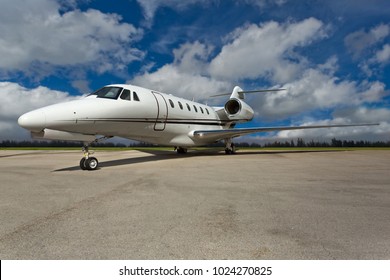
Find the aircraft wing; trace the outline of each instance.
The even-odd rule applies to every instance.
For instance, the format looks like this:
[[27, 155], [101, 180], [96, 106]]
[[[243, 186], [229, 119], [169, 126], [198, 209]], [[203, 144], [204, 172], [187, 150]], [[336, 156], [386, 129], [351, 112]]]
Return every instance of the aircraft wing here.
[[193, 132], [193, 136], [196, 138], [212, 141], [211, 140], [217, 141], [222, 139], [238, 137], [239, 136], [260, 132], [266, 132], [275, 131], [290, 130], [311, 129], [339, 127], [348, 127], [365, 126], [380, 125], [377, 123], [373, 124], [362, 124], [340, 125], [327, 125], [305, 126], [298, 126], [276, 127], [264, 127], [242, 128], [231, 129], [211, 130], [198, 130]]

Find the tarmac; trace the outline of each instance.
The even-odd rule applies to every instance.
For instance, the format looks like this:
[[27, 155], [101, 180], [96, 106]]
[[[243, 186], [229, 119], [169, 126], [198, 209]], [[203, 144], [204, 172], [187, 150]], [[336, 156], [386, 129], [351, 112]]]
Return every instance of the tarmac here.
[[153, 152], [131, 151], [99, 151], [94, 154], [100, 161], [99, 171], [81, 171], [78, 165], [82, 151], [22, 151], [0, 150], [0, 259], [230, 259], [390, 259], [390, 150], [322, 151], [301, 151], [241, 150], [235, 155], [226, 155], [213, 151], [197, 151], [182, 155], [167, 151]]

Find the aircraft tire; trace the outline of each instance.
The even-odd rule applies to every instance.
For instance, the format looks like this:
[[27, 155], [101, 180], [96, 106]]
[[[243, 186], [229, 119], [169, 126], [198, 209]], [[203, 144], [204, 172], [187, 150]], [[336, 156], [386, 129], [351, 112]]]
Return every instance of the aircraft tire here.
[[180, 147], [178, 148], [177, 149], [177, 153], [180, 154], [186, 154], [187, 153], [187, 149], [185, 148]]
[[86, 159], [85, 163], [86, 169], [92, 171], [92, 170], [96, 170], [98, 167], [98, 161], [95, 157], [91, 157], [87, 159]]
[[80, 168], [83, 170], [87, 170], [86, 164], [84, 163], [86, 163], [86, 159], [83, 157], [80, 161]]

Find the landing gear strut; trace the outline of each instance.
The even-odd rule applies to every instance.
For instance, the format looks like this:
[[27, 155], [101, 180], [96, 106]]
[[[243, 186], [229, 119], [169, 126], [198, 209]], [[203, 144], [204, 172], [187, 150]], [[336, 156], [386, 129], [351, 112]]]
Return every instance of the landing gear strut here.
[[176, 150], [178, 154], [183, 154], [187, 153], [187, 148], [179, 147], [175, 147], [175, 151]]
[[228, 154], [235, 154], [236, 152], [235, 146], [233, 142], [232, 144], [232, 139], [230, 138], [226, 139], [225, 140], [225, 153]]
[[112, 137], [102, 137], [100, 138], [99, 138], [89, 144], [88, 143], [84, 143], [84, 146], [82, 147], [83, 155], [84, 155], [82, 159], [80, 161], [80, 168], [83, 170], [91, 170], [89, 171], [96, 170], [98, 167], [99, 163], [97, 159], [97, 158], [89, 156], [94, 153], [92, 152], [90, 152], [89, 149], [89, 145], [104, 140], [111, 138]]

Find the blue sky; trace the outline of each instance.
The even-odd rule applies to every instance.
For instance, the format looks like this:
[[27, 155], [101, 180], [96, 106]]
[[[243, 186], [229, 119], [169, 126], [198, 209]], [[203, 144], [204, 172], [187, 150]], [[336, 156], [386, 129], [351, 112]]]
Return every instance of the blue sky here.
[[113, 83], [130, 83], [211, 104], [223, 104], [224, 99], [208, 99], [209, 95], [231, 91], [235, 84], [246, 90], [281, 86], [287, 91], [248, 96], [248, 102], [257, 112], [254, 121], [246, 126], [261, 126], [378, 122], [381, 126], [344, 129], [289, 131], [266, 135], [260, 134], [246, 139], [254, 141], [303, 137], [308, 140], [339, 138], [345, 139], [390, 140], [390, 2], [386, 0], [330, 0], [326, 1], [284, 0], [245, 0], [241, 1], [171, 0], [117, 0], [113, 1], [95, 0], [0, 0], [0, 94], [3, 101], [0, 105], [0, 139], [28, 139], [28, 133], [17, 126], [16, 121], [20, 114], [38, 107], [71, 99], [79, 95]]

